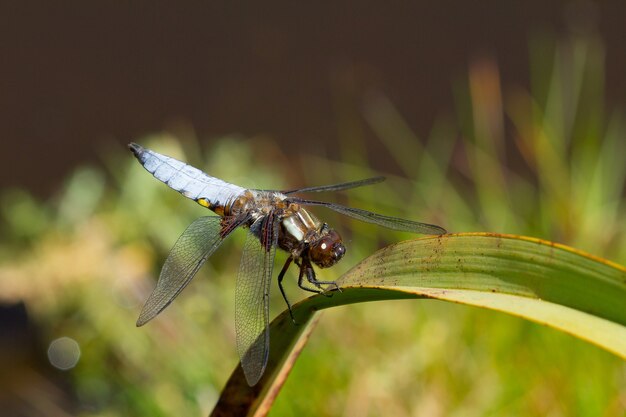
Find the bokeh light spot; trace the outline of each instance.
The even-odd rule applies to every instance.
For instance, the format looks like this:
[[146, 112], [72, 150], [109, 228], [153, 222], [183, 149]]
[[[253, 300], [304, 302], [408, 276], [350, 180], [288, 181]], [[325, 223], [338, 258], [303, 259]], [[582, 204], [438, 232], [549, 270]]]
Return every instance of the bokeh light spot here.
[[74, 367], [78, 362], [81, 353], [79, 344], [74, 339], [67, 337], [61, 337], [51, 342], [48, 349], [48, 357], [51, 364], [55, 367], [62, 370], [68, 370]]

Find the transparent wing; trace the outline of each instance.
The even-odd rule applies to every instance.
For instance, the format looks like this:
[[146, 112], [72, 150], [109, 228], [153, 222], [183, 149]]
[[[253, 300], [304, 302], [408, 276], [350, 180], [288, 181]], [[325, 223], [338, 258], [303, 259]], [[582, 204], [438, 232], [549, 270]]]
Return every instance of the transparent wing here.
[[278, 233], [279, 222], [274, 220], [274, 216], [270, 214], [254, 223], [251, 227], [244, 246], [241, 264], [236, 285], [236, 294], [235, 317], [237, 348], [243, 370], [247, 381], [250, 386], [255, 385], [264, 373], [268, 358], [269, 350], [269, 290]]
[[223, 229], [220, 222], [222, 218], [217, 216], [206, 216], [192, 222], [179, 238], [171, 250], [164, 264], [156, 286], [146, 302], [137, 321], [137, 326], [142, 326], [156, 316], [172, 302], [191, 280], [210, 255], [219, 247], [224, 237], [232, 231], [238, 224], [231, 223], [232, 227]]
[[386, 216], [364, 210], [339, 205], [333, 203], [310, 200], [306, 200], [295, 198], [289, 198], [289, 201], [304, 205], [314, 205], [323, 206], [343, 214], [362, 221], [379, 225], [390, 229], [414, 233], [438, 235], [448, 233], [445, 229], [440, 226], [413, 221], [405, 219]]
[[318, 192], [339, 191], [369, 185], [376, 184], [381, 182], [385, 180], [385, 177], [380, 176], [356, 181], [349, 182], [330, 185], [308, 187], [304, 188], [282, 191], [280, 192], [287, 195], [296, 193], [313, 192]]

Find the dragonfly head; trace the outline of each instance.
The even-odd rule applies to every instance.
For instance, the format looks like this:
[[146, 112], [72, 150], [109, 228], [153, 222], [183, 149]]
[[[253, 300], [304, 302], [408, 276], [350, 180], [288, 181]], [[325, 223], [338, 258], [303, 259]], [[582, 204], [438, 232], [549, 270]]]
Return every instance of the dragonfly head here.
[[321, 268], [329, 267], [335, 264], [344, 256], [346, 249], [342, 242], [342, 238], [335, 230], [331, 229], [324, 225], [320, 231], [320, 238], [310, 243], [309, 248], [309, 254], [311, 261]]

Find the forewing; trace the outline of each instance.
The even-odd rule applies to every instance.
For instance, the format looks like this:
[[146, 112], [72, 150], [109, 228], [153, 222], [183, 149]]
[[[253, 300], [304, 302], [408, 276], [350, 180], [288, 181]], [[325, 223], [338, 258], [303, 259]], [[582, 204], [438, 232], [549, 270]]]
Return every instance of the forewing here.
[[287, 195], [289, 194], [311, 192], [321, 192], [338, 191], [355, 188], [368, 185], [376, 184], [381, 182], [385, 180], [385, 177], [381, 176], [371, 178], [355, 181], [343, 183], [329, 185], [308, 187], [304, 188], [282, 191], [282, 193]]
[[278, 233], [279, 222], [274, 220], [274, 216], [271, 214], [255, 222], [251, 227], [244, 246], [241, 264], [236, 285], [236, 293], [235, 316], [237, 347], [243, 370], [247, 381], [250, 386], [255, 385], [264, 373], [268, 358], [269, 350], [269, 290]]
[[142, 326], [156, 316], [172, 302], [191, 280], [210, 255], [217, 249], [225, 237], [234, 227], [229, 228], [224, 234], [220, 222], [222, 218], [218, 216], [206, 216], [192, 222], [179, 238], [171, 250], [162, 269], [156, 286], [146, 302], [137, 321], [137, 326]]
[[441, 235], [447, 233], [445, 229], [439, 226], [425, 223], [417, 222], [405, 219], [382, 215], [364, 210], [344, 206], [327, 202], [289, 198], [289, 200], [299, 204], [308, 205], [314, 205], [323, 206], [343, 214], [362, 221], [379, 225], [390, 229], [415, 233], [437, 235]]

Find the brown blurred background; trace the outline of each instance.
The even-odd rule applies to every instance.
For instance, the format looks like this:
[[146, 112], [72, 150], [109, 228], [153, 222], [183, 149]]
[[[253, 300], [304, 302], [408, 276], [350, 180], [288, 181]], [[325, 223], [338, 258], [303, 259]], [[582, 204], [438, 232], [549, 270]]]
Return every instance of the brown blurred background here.
[[[419, 135], [427, 134], [436, 118], [454, 111], [453, 84], [464, 78], [469, 60], [481, 55], [494, 56], [500, 68], [503, 85], [528, 85], [529, 42], [534, 33], [598, 32], [606, 44], [608, 100], [621, 104], [626, 98], [626, 55], [623, 50], [626, 3], [575, 1], [480, 2], [447, 1], [433, 2], [377, 2], [366, 0], [313, 3], [291, 2], [140, 1], [126, 2], [22, 2], [4, 1], [0, 3], [0, 156], [0, 187], [23, 186], [47, 196], [80, 161], [98, 162], [99, 145], [112, 138], [121, 144], [182, 121], [193, 127], [202, 139], [236, 133], [269, 136], [281, 143], [287, 153], [313, 153], [333, 157], [337, 136], [337, 107], [348, 106], [358, 113], [362, 92], [384, 91]], [[370, 140], [373, 168], [381, 168], [389, 163], [376, 140]], [[369, 139], [374, 133], [360, 132]]]

